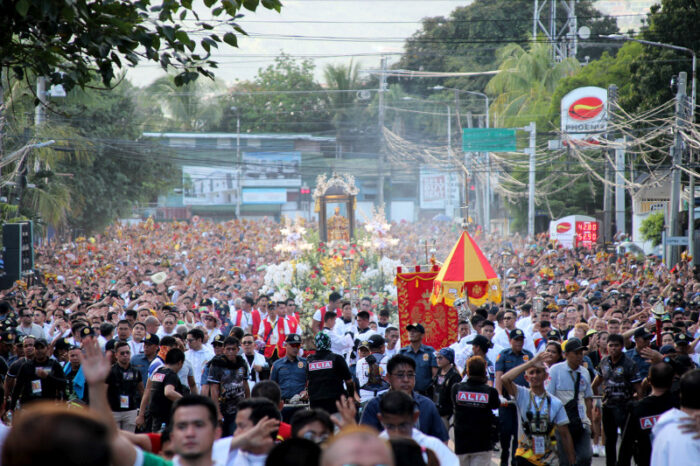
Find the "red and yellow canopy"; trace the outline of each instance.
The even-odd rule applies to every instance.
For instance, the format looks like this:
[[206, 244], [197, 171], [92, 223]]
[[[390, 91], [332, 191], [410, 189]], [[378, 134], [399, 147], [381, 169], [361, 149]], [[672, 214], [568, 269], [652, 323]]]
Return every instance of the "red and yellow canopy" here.
[[448, 306], [452, 306], [455, 300], [465, 296], [465, 289], [471, 303], [480, 305], [487, 301], [499, 303], [501, 298], [500, 282], [492, 267], [480, 249], [469, 234], [464, 231], [446, 259], [434, 281], [431, 302], [435, 304], [443, 300]]

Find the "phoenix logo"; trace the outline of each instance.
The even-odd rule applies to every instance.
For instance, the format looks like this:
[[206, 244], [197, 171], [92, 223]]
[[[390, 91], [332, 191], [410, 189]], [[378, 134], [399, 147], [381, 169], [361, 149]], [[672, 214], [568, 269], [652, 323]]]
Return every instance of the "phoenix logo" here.
[[577, 100], [570, 105], [568, 112], [570, 117], [576, 120], [588, 120], [597, 117], [603, 109], [603, 104], [602, 100], [596, 97], [584, 97]]

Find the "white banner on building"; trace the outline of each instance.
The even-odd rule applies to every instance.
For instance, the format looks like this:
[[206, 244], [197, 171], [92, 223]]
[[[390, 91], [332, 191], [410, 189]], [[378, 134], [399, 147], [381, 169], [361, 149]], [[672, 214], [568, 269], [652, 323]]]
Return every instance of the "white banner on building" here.
[[228, 205], [236, 203], [238, 188], [238, 174], [236, 170], [218, 167], [192, 166], [182, 166], [183, 182], [183, 205]]
[[459, 202], [459, 178], [458, 174], [451, 172], [438, 170], [426, 167], [422, 167], [420, 171], [420, 209], [443, 209], [448, 205], [457, 205]]

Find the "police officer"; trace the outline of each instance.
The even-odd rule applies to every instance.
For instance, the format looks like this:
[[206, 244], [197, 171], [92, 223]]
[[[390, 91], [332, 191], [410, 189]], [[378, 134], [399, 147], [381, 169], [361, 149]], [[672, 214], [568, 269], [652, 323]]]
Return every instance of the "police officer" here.
[[307, 386], [307, 372], [306, 367], [307, 363], [306, 359], [298, 356], [301, 344], [301, 338], [298, 334], [292, 333], [286, 336], [285, 345], [286, 352], [285, 357], [274, 362], [271, 373], [271, 380], [277, 382], [280, 387], [281, 395], [285, 405], [282, 411], [283, 421], [288, 423], [292, 416], [301, 406], [287, 406], [291, 404], [296, 405], [308, 399]]
[[131, 432], [135, 432], [137, 412], [144, 389], [140, 371], [130, 363], [130, 345], [124, 341], [120, 341], [115, 344], [116, 363], [112, 366], [106, 380], [107, 386], [107, 397], [114, 417], [119, 429]]
[[649, 466], [651, 456], [651, 430], [659, 416], [674, 407], [674, 398], [671, 393], [671, 388], [675, 371], [671, 364], [664, 362], [660, 362], [650, 367], [648, 378], [652, 388], [651, 394], [640, 401], [630, 403], [628, 417], [622, 437], [618, 462], [618, 466], [629, 466], [631, 458], [634, 457], [635, 463], [639, 466]]
[[[493, 432], [495, 430], [493, 410], [499, 407], [500, 403], [498, 393], [495, 389], [487, 385], [487, 362], [482, 356], [473, 356], [467, 361], [466, 370], [468, 377], [466, 381], [456, 384], [452, 387], [451, 397], [453, 402], [454, 416], [454, 431], [455, 453], [459, 456], [461, 464], [490, 464]], [[487, 339], [479, 334], [475, 339], [480, 337]]]
[[412, 323], [405, 328], [409, 331], [409, 337], [410, 343], [408, 346], [401, 348], [400, 353], [411, 358], [416, 362], [415, 391], [429, 398], [432, 398], [432, 381], [438, 371], [437, 362], [435, 355], [435, 349], [422, 343], [425, 333], [424, 327], [418, 323]]
[[594, 392], [603, 384], [603, 391], [602, 423], [606, 441], [605, 445], [606, 465], [611, 466], [616, 466], [616, 459], [617, 429], [623, 429], [627, 417], [626, 406], [631, 399], [635, 391], [641, 396], [641, 381], [636, 364], [622, 352], [624, 341], [623, 336], [618, 334], [610, 334], [607, 341], [608, 356], [603, 358], [598, 368], [598, 373], [592, 384]]
[[[495, 381], [495, 387], [501, 395], [508, 398], [507, 394], [503, 389], [501, 382], [501, 378], [504, 373], [514, 368], [531, 360], [535, 356], [529, 351], [523, 349], [525, 336], [523, 331], [518, 328], [511, 330], [509, 336], [511, 348], [503, 350], [498, 356], [495, 365], [496, 372]], [[517, 408], [513, 403], [509, 403], [499, 408], [499, 434], [501, 449], [501, 466], [508, 466], [509, 456], [514, 461], [517, 444], [518, 427]], [[522, 372], [514, 381], [518, 386], [530, 387]]]
[[324, 332], [318, 332], [315, 337], [316, 353], [307, 358], [307, 374], [309, 399], [311, 408], [321, 408], [330, 414], [337, 413], [336, 401], [340, 400], [340, 395], [354, 396], [354, 386], [350, 372], [345, 359], [341, 356], [330, 351], [331, 343], [330, 335]]

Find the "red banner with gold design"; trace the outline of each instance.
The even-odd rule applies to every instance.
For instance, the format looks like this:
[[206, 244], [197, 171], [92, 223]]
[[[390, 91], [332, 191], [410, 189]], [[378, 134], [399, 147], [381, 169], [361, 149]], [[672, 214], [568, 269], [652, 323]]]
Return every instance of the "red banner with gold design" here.
[[446, 306], [443, 301], [433, 306], [430, 301], [434, 279], [438, 276], [438, 271], [427, 272], [397, 273], [397, 287], [399, 320], [401, 344], [403, 347], [409, 343], [408, 332], [405, 327], [412, 323], [419, 323], [423, 325], [426, 331], [424, 343], [438, 350], [455, 342], [457, 338], [458, 316], [456, 308]]

